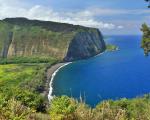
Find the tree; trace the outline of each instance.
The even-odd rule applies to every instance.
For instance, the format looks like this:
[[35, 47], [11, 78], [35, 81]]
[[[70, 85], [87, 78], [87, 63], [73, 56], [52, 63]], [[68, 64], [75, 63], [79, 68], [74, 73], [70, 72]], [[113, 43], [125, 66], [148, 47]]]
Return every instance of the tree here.
[[141, 32], [142, 30], [143, 34], [143, 37], [146, 38], [150, 38], [150, 29], [146, 23], [142, 24]]
[[150, 8], [150, 0], [146, 0], [144, 1], [149, 2], [148, 8]]

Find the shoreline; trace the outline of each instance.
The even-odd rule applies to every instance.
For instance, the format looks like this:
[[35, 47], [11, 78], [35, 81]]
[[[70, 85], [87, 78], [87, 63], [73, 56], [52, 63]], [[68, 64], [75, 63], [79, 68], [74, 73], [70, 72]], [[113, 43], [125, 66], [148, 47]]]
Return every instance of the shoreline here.
[[[53, 86], [52, 86], [54, 78], [57, 73], [57, 71], [58, 73], [60, 69], [70, 64], [71, 63], [73, 62], [65, 62], [63, 63], [57, 63], [48, 67], [46, 71], [46, 85], [45, 89], [46, 87], [45, 94], [46, 95], [44, 95], [48, 101], [49, 103], [53, 98], [52, 94], [53, 90]], [[92, 57], [95, 57], [103, 54], [107, 51], [104, 51], [100, 53]]]
[[58, 63], [54, 65], [53, 65], [49, 68], [47, 69], [46, 76], [47, 82], [45, 83], [47, 83], [46, 87], [47, 85], [46, 95], [45, 95], [48, 99], [49, 102], [53, 97], [52, 95], [53, 89], [52, 85], [53, 83], [54, 78], [58, 71], [62, 68], [71, 63], [72, 62], [67, 62], [69, 63]]

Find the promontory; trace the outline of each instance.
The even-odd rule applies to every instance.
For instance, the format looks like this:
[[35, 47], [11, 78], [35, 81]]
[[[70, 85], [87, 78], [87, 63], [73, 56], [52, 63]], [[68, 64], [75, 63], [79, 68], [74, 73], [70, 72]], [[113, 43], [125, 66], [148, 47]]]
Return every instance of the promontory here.
[[98, 29], [69, 24], [46, 21], [35, 20], [31, 20], [24, 18], [7, 18], [3, 20], [0, 20], [0, 58], [20, 57], [24, 57], [37, 56], [37, 57], [44, 56], [49, 56], [65, 61], [72, 61], [76, 60], [85, 59], [96, 55], [102, 52], [106, 49], [105, 43], [103, 39], [103, 37], [101, 33]]

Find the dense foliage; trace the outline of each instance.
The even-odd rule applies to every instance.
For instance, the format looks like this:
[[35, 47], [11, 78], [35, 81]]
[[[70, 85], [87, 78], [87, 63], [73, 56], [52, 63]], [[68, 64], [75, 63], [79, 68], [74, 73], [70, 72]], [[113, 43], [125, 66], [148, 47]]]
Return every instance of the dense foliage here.
[[56, 32], [69, 32], [83, 29], [84, 30], [90, 29], [88, 27], [84, 27], [79, 25], [74, 25], [65, 23], [61, 23], [49, 21], [31, 20], [33, 21], [26, 19], [28, 18], [8, 18], [4, 19], [5, 22], [16, 25], [23, 26], [39, 26], [45, 29]]
[[[38, 76], [44, 76], [43, 70], [45, 66], [43, 65], [31, 65], [27, 64], [25, 65], [0, 65], [0, 88], [1, 94], [0, 92], [0, 97], [4, 99], [4, 101], [1, 101], [2, 105], [5, 100], [9, 100], [13, 98], [14, 98], [24, 104], [24, 105], [34, 109], [35, 110], [41, 110], [41, 106], [42, 108], [44, 104], [44, 98], [39, 94], [37, 90], [40, 85], [42, 87], [44, 84], [44, 82], [42, 78]], [[36, 79], [36, 83], [34, 85], [33, 83], [35, 79]]]
[[[56, 60], [52, 59], [46, 59], [48, 63], [41, 63], [40, 64], [41, 60], [46, 60], [44, 58], [35, 60], [37, 59], [21, 58], [13, 58], [15, 59], [11, 59], [11, 62], [10, 61], [10, 59], [1, 60], [1, 61], [4, 65], [0, 64], [0, 100], [0, 120], [26, 120], [32, 118], [40, 118], [42, 115], [43, 119], [48, 117], [44, 114], [40, 115], [36, 113], [39, 112], [45, 113], [47, 109], [47, 98], [43, 93], [45, 90], [45, 85], [46, 81], [45, 74], [47, 67], [49, 67], [53, 64], [57, 62]], [[8, 63], [17, 63], [19, 64], [6, 64]], [[27, 63], [30, 62], [32, 63]]]
[[50, 113], [51, 119], [54, 120], [149, 120], [150, 118], [150, 96], [148, 95], [146, 95], [146, 96], [129, 100], [127, 99], [123, 99], [115, 101], [105, 101], [100, 103], [94, 108], [92, 108], [87, 105], [83, 102], [79, 102], [71, 98], [65, 97], [67, 96], [58, 97], [54, 98], [54, 99], [51, 104]]
[[52, 100], [48, 108], [45, 97], [41, 94], [44, 88], [45, 81], [45, 71], [47, 64], [27, 63], [25, 64], [12, 64], [0, 65], [0, 119], [3, 120], [60, 120], [149, 120], [150, 116], [150, 95], [145, 95], [144, 97], [132, 99], [123, 99], [115, 101], [110, 100], [101, 102], [93, 108], [92, 108], [83, 102], [84, 100], [79, 101], [72, 98], [66, 96], [56, 97]]
[[147, 25], [147, 24], [144, 23], [142, 26], [141, 31], [143, 32], [143, 36], [141, 46], [144, 50], [145, 55], [147, 56], [150, 51], [150, 29]]
[[29, 57], [16, 57], [4, 58], [0, 58], [0, 64], [12, 64], [27, 63], [54, 63], [52, 64], [59, 62], [57, 59], [51, 57], [41, 56], [39, 57], [35, 56], [31, 56]]
[[41, 113], [37, 113], [33, 108], [27, 107], [19, 101], [18, 101], [14, 99], [13, 98], [7, 101], [5, 101], [2, 105], [4, 106], [0, 106], [0, 119], [3, 120], [10, 120], [8, 119], [15, 120], [149, 120], [150, 116], [150, 96], [146, 94], [146, 96], [139, 98], [132, 99], [128, 100], [129, 99], [123, 99], [115, 101], [109, 100], [111, 101], [104, 101], [100, 103], [94, 108], [92, 108], [83, 102], [77, 102], [79, 101], [73, 99], [66, 96], [58, 97], [54, 98], [51, 102], [49, 112], [49, 116], [47, 112], [47, 114]]

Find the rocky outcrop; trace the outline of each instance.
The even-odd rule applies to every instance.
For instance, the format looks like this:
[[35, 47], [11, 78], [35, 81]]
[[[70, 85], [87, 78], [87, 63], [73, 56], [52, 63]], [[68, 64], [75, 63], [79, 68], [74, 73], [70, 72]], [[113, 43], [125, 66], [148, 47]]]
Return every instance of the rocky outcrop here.
[[76, 60], [90, 58], [88, 57], [94, 56], [104, 51], [105, 49], [105, 45], [102, 35], [98, 29], [94, 29], [96, 30], [90, 30], [82, 32], [77, 33], [73, 39], [72, 40], [69, 46], [67, 54], [64, 60], [67, 61], [72, 61]]
[[49, 56], [62, 60], [67, 61], [71, 61], [88, 58], [92, 56], [96, 55], [104, 51], [105, 49], [105, 44], [102, 35], [98, 29], [68, 24], [52, 22], [47, 21], [29, 20], [25, 18], [8, 18], [1, 21], [0, 22], [0, 48], [1, 58], [26, 56], [30, 57], [31, 56]]
[[5, 58], [7, 57], [9, 48], [11, 43], [12, 43], [13, 32], [12, 34], [12, 32], [8, 32], [8, 34], [5, 40], [4, 41], [4, 45], [2, 51], [2, 57]]

